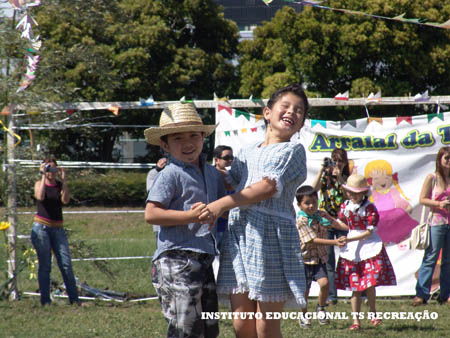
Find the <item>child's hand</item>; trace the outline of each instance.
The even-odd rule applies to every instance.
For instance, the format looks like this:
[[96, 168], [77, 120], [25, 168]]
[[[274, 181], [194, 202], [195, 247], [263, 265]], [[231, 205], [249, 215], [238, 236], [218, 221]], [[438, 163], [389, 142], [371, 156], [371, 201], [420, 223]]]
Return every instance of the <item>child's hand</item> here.
[[342, 236], [340, 237], [335, 241], [337, 241], [337, 245], [338, 247], [342, 247], [346, 245], [347, 241], [347, 240], [346, 236]]
[[320, 210], [318, 211], [320, 216], [329, 220], [330, 220], [331, 216], [327, 211], [323, 210]]
[[203, 220], [209, 219], [210, 215], [210, 214], [206, 204], [202, 202], [197, 202], [192, 205], [190, 210], [188, 211], [194, 222], [205, 224], [210, 222], [203, 222]]

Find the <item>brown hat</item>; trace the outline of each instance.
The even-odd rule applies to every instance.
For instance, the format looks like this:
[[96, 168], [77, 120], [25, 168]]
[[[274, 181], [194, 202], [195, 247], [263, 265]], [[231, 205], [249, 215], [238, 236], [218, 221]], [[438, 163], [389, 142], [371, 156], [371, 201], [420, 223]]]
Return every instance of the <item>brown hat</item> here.
[[175, 103], [164, 109], [161, 114], [159, 125], [159, 127], [153, 127], [149, 128], [144, 131], [145, 136], [148, 143], [154, 145], [160, 145], [160, 139], [162, 136], [176, 133], [189, 132], [204, 132], [206, 137], [213, 133], [217, 125], [204, 125], [200, 117], [192, 103]]
[[357, 193], [368, 191], [370, 188], [365, 177], [361, 175], [357, 174], [352, 174], [352, 175], [348, 177], [346, 184], [342, 185], [343, 188], [350, 191]]

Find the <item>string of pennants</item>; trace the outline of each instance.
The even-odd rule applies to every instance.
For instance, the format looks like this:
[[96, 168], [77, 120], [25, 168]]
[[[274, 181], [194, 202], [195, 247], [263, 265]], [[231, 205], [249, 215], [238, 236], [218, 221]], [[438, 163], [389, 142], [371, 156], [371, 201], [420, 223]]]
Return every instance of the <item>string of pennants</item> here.
[[[249, 112], [231, 108], [231, 107], [218, 104], [217, 109], [218, 112], [225, 111], [229, 114], [237, 119], [241, 116], [251, 123], [252, 121], [256, 123], [263, 120], [263, 115], [257, 114], [253, 114]], [[223, 132], [225, 136], [237, 135], [247, 133], [255, 133], [260, 129], [265, 130], [265, 124], [262, 124], [252, 127], [220, 131], [216, 130], [216, 132]]]
[[[404, 121], [412, 126], [413, 122], [413, 116], [397, 116], [396, 119], [396, 125], [398, 125]], [[444, 122], [444, 113], [440, 112], [435, 113], [427, 114], [427, 122], [429, 123], [435, 118], [437, 118]], [[317, 125], [321, 125], [323, 128], [327, 128], [327, 123], [332, 121], [311, 119], [311, 128]], [[349, 125], [356, 128], [356, 124], [357, 120], [347, 120], [343, 121], [339, 121], [340, 129], [347, 125]], [[383, 117], [367, 117], [367, 123], [369, 124], [373, 122], [376, 122], [383, 125]]]
[[[324, 1], [314, 1], [312, 0], [308, 1], [286, 0], [282, 1], [294, 4], [306, 5], [321, 9], [330, 10], [332, 11], [343, 12], [347, 14], [365, 16], [378, 19], [397, 21], [414, 24], [426, 26], [430, 26], [443, 29], [450, 29], [450, 19], [443, 23], [431, 22], [424, 18], [405, 18], [406, 13], [403, 13], [394, 17], [390, 17], [372, 14], [367, 13], [360, 11], [338, 8], [334, 8], [326, 6], [318, 5]], [[274, 0], [261, 0], [268, 6]]]

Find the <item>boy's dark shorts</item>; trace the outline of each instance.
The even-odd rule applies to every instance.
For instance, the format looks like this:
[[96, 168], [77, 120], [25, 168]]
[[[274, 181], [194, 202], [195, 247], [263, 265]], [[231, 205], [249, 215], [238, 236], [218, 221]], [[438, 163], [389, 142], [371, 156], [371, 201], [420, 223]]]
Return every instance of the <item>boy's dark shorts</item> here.
[[219, 333], [218, 320], [202, 319], [202, 312], [218, 312], [218, 302], [212, 264], [215, 256], [206, 254], [182, 250], [171, 250], [163, 253], [153, 262], [152, 271], [152, 281], [160, 301], [163, 315], [168, 323], [168, 330], [167, 337], [217, 337]]
[[328, 278], [327, 275], [326, 264], [321, 262], [318, 264], [304, 264], [305, 269], [306, 285], [307, 289], [309, 290], [313, 281], [317, 281], [318, 279], [325, 278], [323, 277]]

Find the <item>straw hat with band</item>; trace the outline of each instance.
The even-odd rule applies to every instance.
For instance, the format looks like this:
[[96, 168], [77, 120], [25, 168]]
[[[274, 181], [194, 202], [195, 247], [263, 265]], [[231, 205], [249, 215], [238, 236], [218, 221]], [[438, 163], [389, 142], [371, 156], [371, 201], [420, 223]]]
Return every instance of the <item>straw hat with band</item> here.
[[346, 184], [342, 185], [343, 188], [349, 191], [357, 193], [364, 192], [368, 191], [370, 188], [365, 177], [361, 175], [356, 174], [352, 174], [352, 175], [348, 177]]
[[144, 131], [147, 143], [154, 145], [160, 145], [160, 138], [163, 136], [176, 133], [191, 132], [204, 132], [206, 137], [213, 133], [217, 125], [204, 125], [200, 117], [192, 103], [176, 103], [171, 105], [170, 105], [162, 111], [159, 124], [159, 127], [153, 127], [149, 128]]

